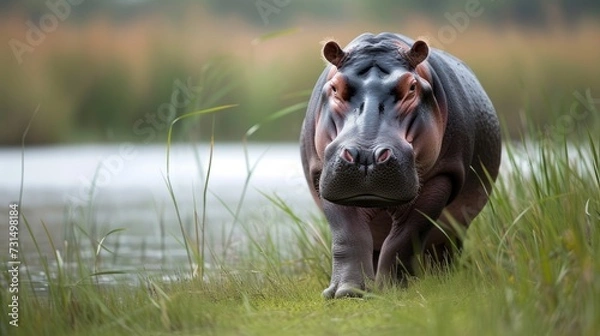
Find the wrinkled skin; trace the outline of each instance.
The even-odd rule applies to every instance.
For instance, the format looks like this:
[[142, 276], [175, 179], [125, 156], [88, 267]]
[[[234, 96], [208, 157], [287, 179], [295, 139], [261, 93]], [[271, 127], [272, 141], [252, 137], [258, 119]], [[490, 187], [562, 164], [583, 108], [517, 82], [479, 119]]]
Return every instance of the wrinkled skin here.
[[[383, 33], [378, 35], [362, 34], [343, 49], [334, 41], [324, 44], [323, 55], [329, 64], [318, 79], [310, 100], [301, 135], [301, 157], [306, 178], [313, 196], [328, 220], [332, 234], [333, 267], [330, 285], [323, 293], [325, 298], [360, 296], [370, 278], [380, 285], [395, 282], [414, 272], [414, 255], [422, 253], [439, 262], [449, 262], [454, 254], [451, 244], [460, 245], [455, 224], [465, 229], [486, 203], [500, 163], [501, 143], [498, 120], [491, 102], [470, 69], [459, 60], [443, 51], [432, 49], [423, 41], [414, 41], [401, 35]], [[433, 224], [437, 220], [444, 233]]]

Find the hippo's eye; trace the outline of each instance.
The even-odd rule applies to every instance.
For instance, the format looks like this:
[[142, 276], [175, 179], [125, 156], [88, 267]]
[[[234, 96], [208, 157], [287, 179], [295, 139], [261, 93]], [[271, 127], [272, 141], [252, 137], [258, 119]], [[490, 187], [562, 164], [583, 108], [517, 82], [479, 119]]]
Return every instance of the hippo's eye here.
[[333, 92], [333, 93], [337, 93], [337, 88], [336, 87], [332, 85], [331, 88]]
[[416, 88], [416, 84], [414, 83], [413, 82], [409, 88], [409, 92], [414, 92]]

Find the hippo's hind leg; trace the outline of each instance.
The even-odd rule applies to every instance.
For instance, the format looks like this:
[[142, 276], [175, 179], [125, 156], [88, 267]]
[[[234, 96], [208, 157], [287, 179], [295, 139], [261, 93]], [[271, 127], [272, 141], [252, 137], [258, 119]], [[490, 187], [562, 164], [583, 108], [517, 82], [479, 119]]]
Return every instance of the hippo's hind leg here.
[[495, 180], [497, 173], [497, 169], [495, 166], [487, 175], [483, 169], [471, 169], [467, 175], [465, 184], [459, 194], [444, 210], [439, 222], [443, 232], [438, 227], [433, 227], [427, 235], [423, 245], [423, 254], [426, 260], [442, 266], [446, 266], [450, 264], [457, 253], [459, 253], [462, 247], [462, 239], [466, 230], [472, 221], [480, 212], [486, 204], [491, 193], [492, 183], [487, 176]]
[[381, 285], [405, 280], [405, 276], [414, 274], [413, 262], [415, 255], [421, 252], [417, 249], [422, 245], [422, 240], [434, 225], [429, 220], [439, 218], [450, 196], [452, 187], [451, 180], [446, 176], [440, 174], [424, 185], [419, 196], [409, 209], [402, 207], [395, 210], [390, 210], [393, 222], [389, 235], [383, 243], [376, 274], [376, 282]]

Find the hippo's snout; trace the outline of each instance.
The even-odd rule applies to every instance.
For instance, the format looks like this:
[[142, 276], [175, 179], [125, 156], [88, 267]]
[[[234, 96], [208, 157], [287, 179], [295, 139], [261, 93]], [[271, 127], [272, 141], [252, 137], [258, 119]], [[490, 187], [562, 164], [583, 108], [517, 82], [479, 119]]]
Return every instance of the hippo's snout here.
[[327, 162], [324, 167], [320, 180], [320, 188], [321, 196], [331, 202], [344, 205], [351, 205], [365, 207], [380, 207], [403, 204], [411, 201], [417, 196], [419, 183], [414, 161], [414, 154], [410, 145], [405, 142], [396, 146], [380, 145], [373, 148], [363, 148], [352, 145], [340, 146], [336, 148], [328, 148], [326, 152]]

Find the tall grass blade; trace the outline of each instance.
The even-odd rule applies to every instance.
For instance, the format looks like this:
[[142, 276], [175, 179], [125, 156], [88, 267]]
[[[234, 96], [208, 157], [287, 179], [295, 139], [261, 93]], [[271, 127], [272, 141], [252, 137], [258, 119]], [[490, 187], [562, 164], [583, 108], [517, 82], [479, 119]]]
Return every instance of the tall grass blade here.
[[171, 123], [168, 130], [167, 139], [166, 165], [167, 179], [169, 179], [170, 175], [170, 152], [172, 136], [173, 128], [175, 124], [181, 120], [192, 117], [202, 115], [218, 112], [238, 106], [238, 104], [228, 104], [230, 105], [225, 105], [204, 109], [184, 114], [174, 119]]

